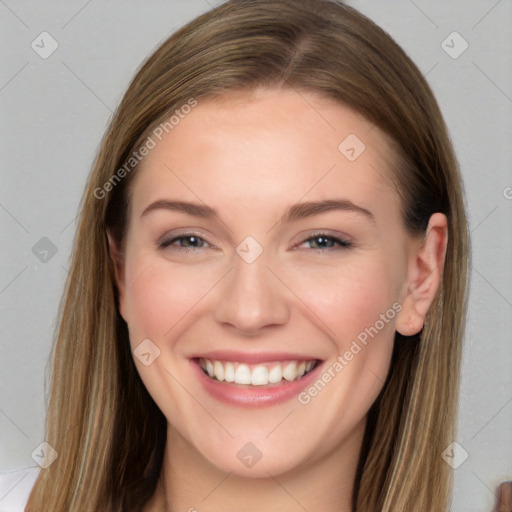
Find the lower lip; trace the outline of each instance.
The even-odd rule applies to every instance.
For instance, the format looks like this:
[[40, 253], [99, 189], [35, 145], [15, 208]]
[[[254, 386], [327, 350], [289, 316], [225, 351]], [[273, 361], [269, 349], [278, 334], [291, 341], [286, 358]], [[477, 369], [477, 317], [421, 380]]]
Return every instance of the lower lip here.
[[240, 385], [223, 381], [218, 381], [207, 376], [199, 365], [198, 360], [192, 359], [191, 364], [193, 369], [206, 392], [219, 401], [233, 405], [248, 407], [258, 407], [274, 405], [287, 401], [295, 397], [315, 380], [320, 371], [322, 364], [318, 364], [315, 368], [300, 379], [290, 382], [286, 381], [282, 381], [283, 383], [272, 386], [258, 386]]

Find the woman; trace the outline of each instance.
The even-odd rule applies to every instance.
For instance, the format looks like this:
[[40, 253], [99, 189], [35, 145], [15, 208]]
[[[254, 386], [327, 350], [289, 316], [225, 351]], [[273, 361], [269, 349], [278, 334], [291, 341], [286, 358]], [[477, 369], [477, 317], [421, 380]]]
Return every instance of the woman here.
[[468, 238], [460, 175], [446, 128], [434, 97], [418, 69], [386, 33], [351, 8], [329, 0], [230, 1], [192, 21], [163, 43], [141, 68], [128, 89], [108, 129], [86, 187], [53, 358], [52, 384], [45, 439], [59, 456], [38, 476], [26, 511], [286, 510], [357, 511], [447, 511], [450, 502], [451, 468], [440, 455], [454, 440], [459, 364], [466, 306]]

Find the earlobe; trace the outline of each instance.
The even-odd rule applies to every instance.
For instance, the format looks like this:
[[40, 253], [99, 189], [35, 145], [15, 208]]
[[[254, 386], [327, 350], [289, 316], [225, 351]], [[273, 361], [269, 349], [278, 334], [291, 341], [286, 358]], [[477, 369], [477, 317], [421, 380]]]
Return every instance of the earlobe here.
[[431, 216], [424, 238], [411, 253], [408, 275], [408, 286], [402, 303], [403, 307], [397, 317], [396, 330], [404, 336], [411, 336], [419, 333], [423, 327], [427, 313], [439, 290], [441, 285], [448, 238], [447, 217], [441, 213], [436, 213]]
[[119, 307], [121, 315], [125, 318], [124, 311], [125, 281], [124, 283], [124, 256], [117, 243], [109, 232], [107, 232], [109, 254], [114, 266], [114, 272], [115, 282], [118, 293]]

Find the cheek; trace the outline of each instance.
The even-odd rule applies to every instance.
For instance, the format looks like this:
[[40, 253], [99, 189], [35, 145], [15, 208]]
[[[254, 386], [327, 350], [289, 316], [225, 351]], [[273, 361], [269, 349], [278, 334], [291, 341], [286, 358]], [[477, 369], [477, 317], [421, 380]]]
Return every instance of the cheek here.
[[[341, 265], [336, 269], [317, 273], [315, 278], [302, 277], [297, 283], [297, 287], [305, 298], [304, 302], [314, 311], [325, 326], [323, 330], [328, 334], [336, 354], [327, 364], [330, 374], [324, 377], [336, 381], [329, 394], [324, 394], [324, 399], [347, 404], [353, 401], [351, 406], [361, 414], [365, 413], [378, 395], [387, 376], [394, 343], [396, 315], [401, 306], [396, 300], [397, 281], [383, 259], [369, 259], [350, 266]], [[352, 393], [355, 388], [358, 392]]]
[[298, 293], [330, 330], [332, 336], [341, 344], [340, 349], [345, 344], [376, 324], [377, 330], [387, 333], [394, 330], [394, 319], [397, 313], [392, 307], [397, 296], [396, 291], [399, 287], [391, 269], [387, 265], [383, 258], [366, 258], [352, 264], [342, 262], [338, 267], [319, 269], [314, 273], [302, 275], [298, 272], [294, 279]]
[[214, 283], [213, 275], [209, 278], [210, 273], [193, 268], [176, 268], [169, 262], [160, 258], [141, 255], [128, 262], [126, 272], [127, 279], [126, 296], [125, 300], [127, 321], [130, 328], [130, 337], [132, 345], [140, 339], [149, 338], [157, 343], [175, 335], [185, 317], [189, 318], [200, 305], [201, 298], [205, 296]]

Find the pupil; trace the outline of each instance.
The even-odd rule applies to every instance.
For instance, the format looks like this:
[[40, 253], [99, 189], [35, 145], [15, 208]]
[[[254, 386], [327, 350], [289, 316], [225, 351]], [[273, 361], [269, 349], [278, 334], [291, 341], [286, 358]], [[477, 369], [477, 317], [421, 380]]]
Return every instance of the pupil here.
[[193, 236], [190, 236], [182, 240], [183, 245], [187, 247], [197, 247], [199, 242], [197, 238]]
[[329, 238], [321, 236], [320, 236], [316, 238], [316, 245], [323, 248], [330, 247], [332, 246], [332, 240], [329, 239]]

